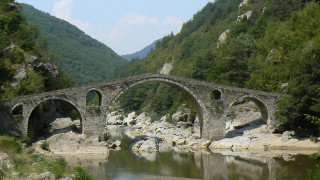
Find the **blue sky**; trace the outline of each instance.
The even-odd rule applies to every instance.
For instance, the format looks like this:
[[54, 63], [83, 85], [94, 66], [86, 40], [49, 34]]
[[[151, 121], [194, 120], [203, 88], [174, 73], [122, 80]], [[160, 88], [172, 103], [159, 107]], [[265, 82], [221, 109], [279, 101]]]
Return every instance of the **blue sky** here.
[[75, 25], [87, 34], [96, 39], [104, 43], [120, 55], [130, 54], [140, 50], [151, 43], [155, 40], [160, 38], [173, 32], [175, 34], [179, 32], [183, 23], [191, 19], [193, 15], [204, 7], [208, 3], [214, 0], [89, 0], [17, 0], [17, 2], [22, 2], [33, 6], [38, 9], [65, 20]]

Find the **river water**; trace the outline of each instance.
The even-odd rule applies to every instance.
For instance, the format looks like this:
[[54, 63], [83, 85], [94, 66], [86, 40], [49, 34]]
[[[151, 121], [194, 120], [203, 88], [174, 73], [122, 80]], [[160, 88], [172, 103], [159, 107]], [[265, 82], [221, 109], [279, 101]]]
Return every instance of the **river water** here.
[[264, 180], [285, 179], [283, 180], [306, 179], [308, 176], [308, 170], [317, 171], [316, 164], [320, 164], [320, 161], [317, 161], [307, 155], [291, 155], [284, 152], [278, 152], [262, 154], [257, 154], [246, 152], [231, 152], [213, 153], [209, 151], [201, 152], [195, 152], [186, 149], [172, 148], [162, 148], [159, 153], [144, 157], [138, 156], [130, 151], [128, 147], [129, 138], [124, 133], [125, 129], [120, 129], [110, 131], [112, 135], [117, 138], [121, 138], [123, 143], [121, 151], [112, 151], [108, 157], [98, 156], [72, 157], [65, 157], [72, 167], [80, 165], [85, 167], [97, 180], [129, 180], [168, 179], [172, 177], [213, 180], [218, 179], [241, 179], [245, 180], [254, 179]]

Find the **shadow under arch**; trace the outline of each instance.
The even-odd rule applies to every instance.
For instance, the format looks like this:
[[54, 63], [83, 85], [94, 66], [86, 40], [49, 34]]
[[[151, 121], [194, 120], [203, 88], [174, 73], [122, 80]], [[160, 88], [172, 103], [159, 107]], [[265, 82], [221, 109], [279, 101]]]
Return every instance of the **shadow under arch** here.
[[108, 114], [110, 109], [120, 96], [126, 91], [132, 87], [143, 83], [150, 82], [155, 82], [164, 83], [173, 87], [176, 88], [182, 92], [187, 95], [188, 99], [189, 98], [196, 109], [198, 116], [200, 124], [200, 133], [202, 137], [203, 122], [204, 120], [204, 112], [203, 110], [205, 107], [203, 103], [201, 101], [195, 94], [192, 90], [184, 85], [169, 78], [162, 78], [152, 77], [150, 78], [138, 80], [130, 84], [129, 84], [124, 88], [119, 91], [111, 101], [108, 105], [107, 114]]
[[36, 104], [34, 104], [27, 113], [26, 117], [27, 123], [26, 121], [27, 127], [27, 135], [29, 136], [31, 132], [30, 133], [31, 128], [31, 124], [30, 126], [31, 120], [30, 122], [32, 114], [38, 106], [42, 104], [43, 103], [53, 101], [58, 101], [64, 102], [70, 104], [77, 113], [80, 119], [81, 133], [82, 134], [84, 130], [83, 123], [84, 116], [81, 112], [80, 108], [77, 105], [77, 104], [70, 100], [62, 98], [50, 97], [39, 100]]

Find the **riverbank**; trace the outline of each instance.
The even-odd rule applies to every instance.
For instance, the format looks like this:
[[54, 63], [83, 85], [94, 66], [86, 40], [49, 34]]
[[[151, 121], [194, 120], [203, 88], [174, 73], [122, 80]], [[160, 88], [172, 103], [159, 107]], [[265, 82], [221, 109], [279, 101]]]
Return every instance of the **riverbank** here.
[[89, 180], [93, 179], [82, 167], [78, 166], [74, 166], [72, 169], [65, 160], [61, 158], [50, 158], [42, 156], [35, 152], [33, 148], [29, 147], [24, 141], [25, 139], [21, 138], [11, 137], [3, 134], [0, 138], [0, 179], [14, 179], [37, 180], [41, 180], [45, 179], [56, 180], [86, 179]]
[[[215, 152], [226, 150], [238, 151], [265, 152], [277, 151], [278, 152], [282, 150], [286, 152], [290, 151], [294, 153], [300, 152], [303, 154], [309, 154], [314, 153], [320, 150], [320, 142], [313, 142], [308, 138], [300, 138], [295, 136], [293, 132], [288, 131], [281, 134], [277, 134], [273, 133], [274, 130], [269, 128], [265, 125], [262, 124], [258, 126], [248, 126], [240, 127], [229, 132], [229, 135], [233, 133], [233, 137], [226, 138], [218, 141], [213, 141], [201, 139], [199, 126], [195, 125], [189, 126], [182, 123], [176, 123], [179, 125], [174, 125], [166, 121], [164, 116], [160, 121], [151, 122], [151, 119], [146, 112], [136, 116], [134, 112], [123, 119], [122, 123], [117, 119], [117, 113], [112, 113], [115, 115], [109, 117], [107, 128], [110, 129], [124, 126], [123, 124], [125, 124], [133, 129], [128, 135], [133, 138], [144, 136], [145, 141], [149, 141], [150, 138], [157, 139], [157, 143], [148, 143], [153, 146], [154, 146], [159, 142], [172, 146], [180, 148], [188, 148], [197, 151], [209, 150]], [[135, 151], [140, 150], [136, 147], [144, 144], [140, 141], [136, 140], [137, 145], [132, 145]], [[151, 151], [158, 148], [158, 147], [150, 147]], [[146, 151], [145, 149], [140, 151]], [[135, 122], [134, 124], [130, 122]]]

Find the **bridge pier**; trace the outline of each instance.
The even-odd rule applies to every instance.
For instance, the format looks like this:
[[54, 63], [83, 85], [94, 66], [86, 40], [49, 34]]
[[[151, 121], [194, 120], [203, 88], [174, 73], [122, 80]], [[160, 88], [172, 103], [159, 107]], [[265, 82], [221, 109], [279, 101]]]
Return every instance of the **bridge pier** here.
[[100, 139], [106, 132], [106, 117], [107, 111], [105, 107], [100, 107], [102, 106], [98, 107], [87, 107], [86, 110], [86, 114], [82, 122], [83, 128], [82, 130], [83, 134], [87, 135], [88, 136], [98, 135]]

